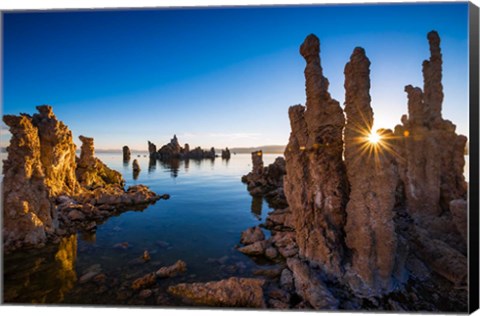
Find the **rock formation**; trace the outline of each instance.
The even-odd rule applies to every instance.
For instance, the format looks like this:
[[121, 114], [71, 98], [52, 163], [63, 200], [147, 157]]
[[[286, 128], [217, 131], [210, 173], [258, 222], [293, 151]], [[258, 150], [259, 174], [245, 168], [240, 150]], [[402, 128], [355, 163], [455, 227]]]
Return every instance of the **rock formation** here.
[[[323, 76], [320, 64], [318, 38], [309, 35], [299, 50], [308, 62], [305, 70], [307, 99], [306, 108], [300, 105], [290, 107], [289, 113], [292, 130], [285, 153], [286, 161], [285, 191], [288, 207], [270, 212], [261, 226], [271, 231], [271, 238], [253, 238], [260, 228], [251, 228], [242, 234], [243, 247], [237, 248], [242, 253], [288, 264], [279, 277], [271, 281], [270, 288], [266, 293], [268, 306], [275, 308], [353, 309], [374, 308], [392, 310], [466, 311], [468, 298], [466, 288], [468, 273], [467, 266], [468, 210], [466, 183], [463, 174], [466, 137], [455, 134], [455, 125], [441, 117], [443, 95], [441, 81], [442, 59], [438, 34], [432, 31], [428, 34], [431, 56], [423, 65], [424, 88], [405, 86], [408, 97], [408, 115], [401, 117], [402, 125], [395, 126], [395, 132], [383, 129], [377, 131], [378, 141], [371, 140], [373, 113], [370, 103], [370, 62], [362, 48], [356, 48], [345, 68], [345, 107], [346, 121], [338, 105], [327, 92], [328, 82]], [[262, 179], [266, 178], [266, 169], [258, 158], [254, 161], [254, 171], [241, 180]], [[296, 297], [302, 300], [293, 302], [285, 297]]]
[[150, 157], [150, 158], [154, 158], [156, 154], [157, 150], [156, 145], [152, 143], [149, 140], [148, 142], [148, 149]]
[[5, 248], [16, 248], [22, 245], [39, 245], [45, 242], [47, 238], [46, 234], [55, 231], [53, 207], [50, 202], [50, 192], [45, 184], [45, 177], [40, 156], [40, 141], [37, 129], [33, 126], [31, 118], [26, 115], [17, 116], [5, 115], [2, 119], [10, 129], [12, 136], [8, 149], [8, 159], [4, 161], [3, 170], [4, 175], [2, 189], [3, 213], [3, 239]]
[[373, 120], [373, 113], [370, 103], [370, 62], [362, 48], [356, 48], [345, 68], [345, 110], [347, 121], [344, 134], [345, 146], [345, 161], [350, 188], [349, 200], [346, 208], [347, 216], [347, 222], [345, 228], [347, 247], [352, 250], [351, 269], [349, 273], [349, 282], [351, 287], [361, 295], [372, 296], [377, 296], [392, 290], [393, 283], [392, 274], [394, 269], [397, 246], [397, 239], [394, 220], [394, 210], [398, 177], [397, 170], [392, 153], [392, 140], [391, 133], [383, 132], [380, 141], [373, 143], [368, 138], [372, 132]]
[[307, 100], [306, 107], [299, 105], [289, 108], [289, 116], [292, 129], [288, 145], [285, 151], [286, 169], [285, 183], [284, 188], [290, 209], [296, 221], [295, 228], [301, 257], [321, 265], [331, 276], [341, 276], [344, 244], [343, 228], [345, 221], [345, 206], [347, 201], [348, 191], [347, 179], [342, 155], [343, 151], [343, 139], [342, 135], [345, 122], [343, 112], [338, 102], [332, 98], [328, 92], [329, 81], [323, 76], [319, 53], [320, 51], [319, 40], [314, 34], [307, 36], [299, 51], [307, 63], [305, 70]]
[[130, 150], [128, 146], [124, 146], [122, 149], [123, 153], [123, 160], [125, 161], [129, 161], [131, 156], [131, 154]]
[[230, 150], [227, 148], [229, 147], [225, 148], [225, 150], [222, 150], [221, 155], [222, 159], [230, 159], [231, 155]]
[[263, 296], [263, 291], [262, 287], [265, 281], [260, 279], [240, 278], [233, 277], [228, 279], [215, 282], [199, 283], [194, 283], [188, 284], [184, 283], [168, 287], [168, 292], [196, 305], [206, 306], [227, 307], [240, 307], [265, 308], [265, 304]]
[[5, 115], [2, 120], [9, 126], [12, 137], [7, 151], [9, 157], [5, 160], [3, 171], [4, 175], [2, 191], [3, 214], [3, 243], [5, 253], [24, 247], [43, 247], [46, 242], [58, 240], [60, 236], [69, 235], [80, 229], [90, 230], [95, 229], [97, 221], [101, 221], [114, 214], [131, 209], [141, 209], [163, 197], [157, 195], [144, 186], [135, 186], [124, 190], [124, 180], [118, 172], [110, 169], [98, 159], [94, 157], [93, 138], [80, 136], [82, 143], [80, 158], [75, 157], [75, 145], [72, 139], [72, 133], [64, 123], [57, 120], [50, 106], [37, 106], [39, 113], [32, 116], [23, 114], [19, 116]]
[[80, 157], [77, 161], [76, 177], [82, 186], [91, 189], [113, 185], [123, 188], [125, 183], [120, 173], [107, 167], [102, 161], [95, 157], [94, 148], [94, 139], [82, 136], [78, 136], [82, 143]]
[[[454, 283], [462, 283], [467, 272], [465, 229], [464, 219], [468, 208], [460, 206], [466, 204], [467, 194], [467, 186], [463, 174], [464, 164], [464, 151], [467, 137], [455, 133], [455, 125], [442, 118], [441, 111], [443, 98], [442, 75], [442, 56], [440, 46], [440, 39], [437, 32], [433, 31], [428, 34], [431, 55], [429, 60], [423, 62], [424, 90], [409, 85], [405, 87], [408, 98], [408, 116], [402, 117], [402, 124], [395, 127], [397, 162], [403, 186], [403, 198], [405, 206], [414, 223], [408, 237], [413, 251], [432, 269]], [[442, 256], [444, 260], [439, 261], [438, 256]]]
[[168, 144], [164, 145], [156, 152], [156, 146], [152, 143], [148, 141], [150, 157], [164, 161], [178, 160], [189, 159], [214, 159], [216, 155], [215, 153], [215, 149], [212, 147], [209, 151], [201, 149], [200, 147], [196, 147], [195, 149], [191, 150], [189, 144], [185, 144], [185, 146], [183, 149], [179, 144], [178, 139], [175, 134]]

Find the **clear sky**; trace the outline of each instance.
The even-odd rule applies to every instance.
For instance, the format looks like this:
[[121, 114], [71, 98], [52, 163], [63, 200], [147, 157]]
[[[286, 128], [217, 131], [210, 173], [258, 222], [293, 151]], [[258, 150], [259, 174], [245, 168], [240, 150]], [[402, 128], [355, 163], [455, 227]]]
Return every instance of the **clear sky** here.
[[[458, 133], [468, 134], [468, 3], [458, 3], [375, 5], [320, 5], [314, 6], [155, 10], [25, 13], [4, 13], [3, 20], [3, 114], [33, 113], [37, 104], [50, 104], [59, 118], [71, 128], [77, 144], [79, 135], [94, 137], [97, 148], [116, 149], [126, 145], [136, 149], [147, 149], [147, 139], [159, 145], [167, 143], [175, 132], [181, 143], [205, 147], [240, 147], [288, 143], [289, 132], [288, 106], [305, 103], [304, 71], [305, 63], [297, 51], [307, 34], [314, 33], [320, 38], [322, 64], [325, 76], [329, 79], [331, 96], [344, 104], [344, 67], [356, 45], [364, 47], [371, 62], [371, 93], [376, 127], [393, 128], [408, 109], [404, 85], [411, 84], [422, 87], [421, 62], [429, 57], [427, 34], [431, 29], [439, 31], [444, 62], [444, 93], [443, 116], [456, 124]], [[2, 125], [2, 147], [7, 136]]]

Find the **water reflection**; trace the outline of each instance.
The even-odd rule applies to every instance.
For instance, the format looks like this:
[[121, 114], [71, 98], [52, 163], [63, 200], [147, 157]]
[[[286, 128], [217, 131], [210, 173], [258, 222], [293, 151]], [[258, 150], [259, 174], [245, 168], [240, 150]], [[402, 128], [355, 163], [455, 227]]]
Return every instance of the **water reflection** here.
[[160, 162], [162, 166], [162, 167], [170, 171], [170, 176], [173, 178], [179, 177], [178, 176], [180, 165], [180, 160], [178, 159], [169, 159], [171, 160], [161, 161]]
[[254, 216], [258, 219], [260, 220], [262, 211], [263, 199], [261, 196], [252, 196], [251, 211]]
[[151, 173], [155, 171], [156, 170], [156, 166], [157, 160], [154, 158], [149, 158], [149, 162], [148, 173]]
[[185, 173], [188, 173], [189, 165], [190, 165], [190, 161], [191, 160], [187, 159], [184, 161], [184, 165]]
[[12, 303], [41, 303], [62, 302], [66, 293], [73, 288], [77, 280], [77, 276], [75, 270], [75, 263], [77, 252], [77, 236], [73, 235], [68, 237], [63, 238], [58, 245], [49, 245], [41, 249], [37, 249], [5, 255], [4, 260], [4, 301]]
[[137, 180], [140, 172], [140, 170], [136, 169], [134, 169], [132, 174], [133, 176], [133, 180]]

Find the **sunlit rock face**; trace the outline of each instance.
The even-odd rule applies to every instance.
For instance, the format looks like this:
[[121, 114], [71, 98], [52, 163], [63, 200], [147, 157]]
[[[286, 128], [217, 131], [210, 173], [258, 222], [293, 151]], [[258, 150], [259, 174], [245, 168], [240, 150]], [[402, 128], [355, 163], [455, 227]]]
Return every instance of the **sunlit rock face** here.
[[79, 138], [82, 142], [80, 157], [77, 162], [76, 176], [81, 185], [91, 189], [99, 187], [104, 187], [108, 185], [115, 185], [123, 188], [124, 184], [124, 180], [120, 173], [109, 168], [101, 161], [95, 157], [94, 146], [94, 139], [80, 135]]
[[[423, 90], [417, 87], [408, 86], [404, 87], [408, 97], [408, 116], [402, 118], [402, 124], [395, 127], [397, 161], [404, 186], [404, 195], [406, 207], [415, 222], [411, 240], [414, 253], [427, 263], [434, 271], [457, 284], [466, 283], [466, 257], [467, 251], [463, 223], [468, 208], [462, 207], [467, 201], [467, 185], [463, 175], [465, 162], [464, 156], [467, 137], [455, 133], [456, 126], [451, 122], [442, 118], [441, 111], [443, 99], [442, 74], [442, 58], [439, 35], [433, 30], [427, 37], [429, 42], [431, 55], [429, 60], [424, 61], [423, 66], [424, 85]], [[442, 256], [442, 261], [437, 257]]]
[[343, 112], [338, 102], [330, 97], [328, 90], [328, 80], [323, 76], [319, 53], [320, 52], [319, 39], [313, 34], [307, 37], [300, 48], [300, 52], [307, 62], [305, 70], [307, 102], [305, 107], [299, 105], [291, 107], [289, 111], [291, 130], [289, 142], [285, 151], [286, 171], [284, 188], [288, 203], [295, 219], [296, 237], [299, 248], [300, 256], [320, 265], [327, 273], [339, 277], [342, 273], [342, 264], [344, 244], [344, 237], [343, 228], [345, 221], [345, 206], [347, 201], [348, 191], [345, 167], [342, 157], [343, 149], [343, 141], [342, 134], [345, 123]]
[[394, 270], [397, 247], [397, 236], [395, 231], [394, 212], [396, 188], [398, 183], [398, 174], [396, 165], [393, 157], [391, 132], [382, 132], [378, 141], [369, 137], [372, 133], [371, 129], [374, 121], [370, 95], [370, 62], [362, 48], [356, 48], [345, 68], [345, 110], [347, 121], [345, 128], [345, 161], [349, 183], [351, 188], [347, 208], [347, 222], [345, 228], [347, 247], [353, 252], [347, 275], [347, 279], [350, 285], [359, 295], [372, 296], [377, 296], [392, 290], [392, 274]]
[[2, 190], [3, 224], [2, 231], [5, 248], [17, 248], [23, 245], [37, 245], [46, 242], [46, 233], [55, 230], [52, 212], [52, 206], [49, 199], [50, 192], [45, 184], [46, 180], [41, 161], [40, 141], [37, 128], [33, 126], [31, 117], [26, 115], [17, 116], [5, 115], [2, 120], [9, 126], [12, 137], [8, 149], [8, 159], [4, 161], [3, 170], [4, 176]]
[[124, 181], [120, 173], [110, 169], [102, 162], [94, 156], [94, 138], [79, 136], [82, 143], [80, 158], [75, 157], [75, 145], [72, 140], [72, 133], [65, 124], [57, 120], [50, 106], [38, 106], [39, 113], [32, 116], [24, 114], [18, 116], [6, 115], [2, 118], [10, 128], [12, 136], [8, 149], [8, 156], [4, 163], [4, 175], [2, 192], [3, 210], [3, 251], [8, 252], [24, 247], [42, 247], [47, 242], [85, 227], [95, 227], [95, 220], [102, 220], [122, 210], [132, 209], [139, 204], [142, 208], [162, 198], [144, 186], [138, 185], [124, 190]]
[[40, 157], [44, 171], [45, 178], [45, 182], [52, 196], [57, 196], [60, 194], [76, 194], [81, 190], [75, 175], [76, 165], [76, 155], [75, 153], [76, 147], [73, 141], [72, 134], [68, 127], [62, 122], [58, 120], [53, 112], [52, 107], [47, 105], [37, 106], [38, 114], [33, 114], [32, 123], [38, 130], [38, 134], [40, 141]]

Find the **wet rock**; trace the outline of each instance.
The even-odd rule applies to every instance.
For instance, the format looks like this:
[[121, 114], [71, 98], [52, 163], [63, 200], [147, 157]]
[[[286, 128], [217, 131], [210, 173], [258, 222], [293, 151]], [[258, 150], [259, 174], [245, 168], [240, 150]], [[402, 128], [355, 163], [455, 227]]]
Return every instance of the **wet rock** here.
[[286, 303], [276, 299], [269, 299], [268, 302], [269, 307], [273, 308], [274, 309], [278, 309], [282, 310], [285, 309], [289, 309], [289, 304]]
[[131, 287], [133, 290], [137, 290], [153, 286], [156, 282], [157, 277], [155, 273], [150, 273], [133, 281]]
[[167, 291], [171, 294], [182, 298], [197, 305], [204, 306], [227, 307], [241, 307], [266, 308], [263, 296], [263, 280], [247, 278], [239, 278], [233, 277], [225, 280], [203, 283], [194, 283], [188, 284], [184, 283], [169, 287]]
[[254, 227], [248, 228], [248, 229], [243, 232], [242, 231], [240, 242], [245, 245], [249, 245], [254, 243], [258, 241], [261, 241], [265, 239], [265, 236], [263, 232], [260, 227], [256, 226]]
[[246, 246], [238, 248], [238, 252], [239, 251], [247, 255], [255, 256], [259, 256], [264, 254], [267, 245], [266, 241], [262, 240], [263, 241], [258, 241]]
[[315, 272], [310, 269], [307, 264], [304, 263], [298, 259], [294, 258], [287, 259], [288, 268], [292, 271], [296, 292], [301, 297], [310, 304], [313, 308], [318, 310], [337, 309], [338, 307], [338, 301], [331, 293]]
[[176, 263], [170, 266], [161, 268], [156, 272], [156, 276], [160, 278], [166, 278], [173, 277], [181, 273], [183, 273], [187, 270], [187, 266], [185, 262], [179, 259]]
[[143, 254], [142, 258], [146, 263], [146, 261], [150, 261], [151, 259], [150, 254], [146, 249]]
[[345, 128], [345, 161], [348, 179], [351, 189], [346, 209], [347, 215], [347, 220], [345, 228], [346, 244], [352, 251], [353, 255], [347, 276], [350, 287], [360, 295], [371, 296], [378, 296], [392, 290], [393, 284], [392, 274], [394, 269], [397, 249], [397, 237], [394, 220], [394, 209], [396, 198], [396, 190], [398, 181], [398, 173], [394, 157], [391, 153], [393, 134], [385, 131], [376, 133], [381, 135], [379, 142], [373, 143], [369, 140], [369, 136], [372, 132], [373, 120], [373, 113], [370, 103], [370, 62], [366, 56], [364, 49], [356, 47], [345, 69], [345, 110], [347, 121]]
[[285, 151], [286, 171], [284, 188], [290, 210], [295, 220], [296, 239], [301, 256], [322, 266], [327, 273], [336, 276], [341, 276], [343, 272], [342, 266], [343, 254], [343, 228], [345, 221], [345, 209], [348, 193], [348, 185], [343, 158], [343, 131], [345, 120], [342, 109], [337, 101], [332, 99], [328, 91], [328, 81], [323, 75], [319, 54], [320, 50], [319, 40], [314, 34], [307, 36], [299, 51], [307, 63], [305, 70], [306, 86], [306, 107], [299, 105], [290, 107], [289, 112], [291, 131], [289, 142]]
[[281, 267], [273, 267], [271, 268], [267, 268], [257, 269], [253, 270], [253, 274], [259, 276], [263, 276], [269, 278], [276, 278], [280, 276], [282, 272], [283, 268]]
[[99, 271], [97, 271], [93, 270], [95, 271], [90, 271], [86, 273], [80, 277], [78, 282], [81, 284], [86, 283], [90, 281], [101, 272]]

